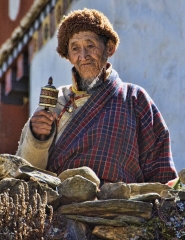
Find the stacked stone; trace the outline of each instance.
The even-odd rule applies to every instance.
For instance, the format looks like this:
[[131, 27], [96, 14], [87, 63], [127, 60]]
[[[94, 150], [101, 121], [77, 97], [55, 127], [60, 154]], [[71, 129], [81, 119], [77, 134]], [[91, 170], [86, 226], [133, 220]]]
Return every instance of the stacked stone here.
[[[58, 177], [63, 181], [58, 188], [62, 206], [58, 207], [57, 211], [66, 216], [66, 218], [74, 221], [69, 222], [75, 231], [75, 232], [71, 239], [76, 235], [83, 238], [81, 239], [86, 239], [89, 225], [93, 226], [92, 235], [97, 236], [89, 239], [129, 240], [134, 239], [179, 239], [178, 236], [183, 237], [185, 233], [183, 229], [185, 222], [185, 218], [183, 212], [185, 208], [185, 192], [182, 188], [178, 190], [174, 190], [166, 184], [156, 183], [138, 183], [126, 184], [122, 182], [114, 183], [105, 183], [100, 189], [99, 186], [100, 182], [92, 170], [86, 167], [75, 169], [67, 170]], [[69, 230], [69, 237], [71, 233]]]
[[[0, 194], [6, 194], [8, 188], [8, 197], [14, 198], [18, 193], [21, 200], [19, 191], [20, 187], [25, 185], [29, 196], [33, 196], [35, 192], [39, 195], [47, 211], [48, 217], [44, 216], [45, 222], [41, 222], [46, 226], [42, 230], [36, 229], [41, 239], [58, 239], [73, 240], [77, 239], [88, 240], [93, 240], [108, 239], [112, 240], [155, 239], [169, 239], [173, 240], [180, 239], [185, 239], [185, 189], [183, 184], [185, 184], [185, 168], [179, 174], [179, 180], [177, 179], [181, 184], [178, 189], [175, 190], [167, 185], [159, 183], [137, 183], [127, 184], [122, 182], [114, 183], [106, 183], [100, 187], [100, 180], [92, 170], [87, 167], [83, 167], [75, 169], [68, 169], [59, 175], [57, 183], [55, 177], [52, 185], [52, 177], [40, 176], [44, 173], [38, 175], [37, 171], [29, 178], [25, 178], [24, 174], [16, 175], [17, 171], [24, 168], [25, 161], [15, 156], [4, 155], [0, 155], [0, 176], [2, 180], [0, 182]], [[8, 221], [11, 217], [11, 211], [4, 212], [0, 210], [0, 215], [7, 220], [7, 226], [12, 225]], [[5, 208], [3, 199], [0, 203], [0, 209]], [[24, 198], [25, 204], [30, 205], [29, 198]], [[4, 222], [1, 223], [0, 231], [3, 235], [3, 230], [8, 228], [1, 229], [1, 225], [4, 227]], [[20, 219], [24, 219], [27, 214], [24, 210], [24, 216], [19, 216]], [[16, 207], [15, 201], [15, 209], [19, 209], [20, 205]], [[51, 206], [54, 210], [51, 216]], [[11, 239], [6, 232], [7, 239]], [[39, 208], [34, 211], [39, 213]], [[26, 168], [30, 171], [30, 165]], [[47, 201], [45, 196], [47, 191]], [[8, 205], [6, 204], [6, 210]]]

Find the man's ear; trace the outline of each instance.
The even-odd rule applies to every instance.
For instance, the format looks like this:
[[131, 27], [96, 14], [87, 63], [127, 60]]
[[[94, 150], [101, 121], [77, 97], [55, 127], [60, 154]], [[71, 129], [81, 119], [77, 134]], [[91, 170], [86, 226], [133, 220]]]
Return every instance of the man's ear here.
[[108, 57], [110, 57], [115, 53], [116, 47], [112, 40], [109, 40], [107, 43], [107, 53]]

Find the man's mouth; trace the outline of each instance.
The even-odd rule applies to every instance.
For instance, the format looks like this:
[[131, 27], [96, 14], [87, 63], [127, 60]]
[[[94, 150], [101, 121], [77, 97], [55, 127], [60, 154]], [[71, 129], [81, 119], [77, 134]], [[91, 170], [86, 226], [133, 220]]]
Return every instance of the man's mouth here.
[[84, 67], [89, 66], [92, 64], [90, 63], [83, 63], [85, 64], [81, 64], [80, 67]]
[[87, 61], [80, 61], [79, 64], [81, 66], [89, 66], [94, 64], [94, 61], [90, 60], [92, 61], [89, 60]]

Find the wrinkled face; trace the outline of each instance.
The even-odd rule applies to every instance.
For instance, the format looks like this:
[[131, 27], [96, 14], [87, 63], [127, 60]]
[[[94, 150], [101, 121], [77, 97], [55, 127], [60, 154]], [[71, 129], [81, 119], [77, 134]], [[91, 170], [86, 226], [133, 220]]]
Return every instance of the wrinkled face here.
[[82, 79], [86, 79], [95, 78], [101, 71], [103, 67], [107, 61], [108, 57], [105, 44], [103, 42], [96, 33], [89, 31], [85, 31], [87, 32], [80, 32], [76, 34], [73, 35], [70, 39], [68, 45], [68, 58], [69, 60], [74, 66]]

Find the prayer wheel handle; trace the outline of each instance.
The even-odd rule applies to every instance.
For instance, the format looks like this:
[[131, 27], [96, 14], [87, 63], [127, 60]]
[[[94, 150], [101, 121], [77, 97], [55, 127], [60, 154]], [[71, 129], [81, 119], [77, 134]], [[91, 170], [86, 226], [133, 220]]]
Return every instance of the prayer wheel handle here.
[[[46, 111], [50, 111], [49, 110], [50, 107], [55, 108], [57, 104], [58, 98], [58, 93], [59, 91], [55, 88], [57, 87], [52, 86], [53, 84], [53, 79], [51, 76], [48, 80], [48, 85], [45, 85], [47, 86], [41, 88], [40, 98], [39, 102], [39, 106], [43, 106]], [[39, 139], [43, 141], [46, 140], [46, 135], [41, 135]]]

